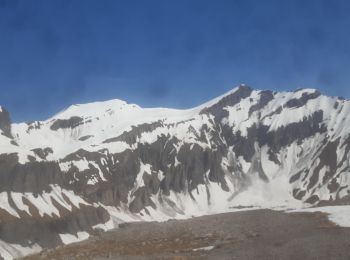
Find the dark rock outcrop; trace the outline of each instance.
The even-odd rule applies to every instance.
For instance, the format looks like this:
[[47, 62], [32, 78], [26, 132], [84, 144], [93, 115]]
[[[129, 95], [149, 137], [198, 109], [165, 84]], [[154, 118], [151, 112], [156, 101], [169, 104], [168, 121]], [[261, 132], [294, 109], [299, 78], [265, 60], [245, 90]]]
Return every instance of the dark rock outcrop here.
[[58, 119], [54, 121], [50, 128], [52, 129], [50, 130], [55, 130], [68, 128], [72, 128], [72, 129], [82, 124], [84, 120], [80, 117], [75, 116], [68, 119]]
[[0, 107], [0, 130], [2, 130], [2, 134], [10, 138], [12, 138], [11, 129], [11, 121], [9, 113], [4, 107]]

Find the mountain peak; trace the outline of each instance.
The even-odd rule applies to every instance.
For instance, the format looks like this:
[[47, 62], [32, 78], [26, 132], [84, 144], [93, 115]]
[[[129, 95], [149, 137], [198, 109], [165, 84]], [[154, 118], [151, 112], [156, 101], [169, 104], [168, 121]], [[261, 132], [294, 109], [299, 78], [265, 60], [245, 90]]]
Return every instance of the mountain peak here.
[[81, 104], [76, 104], [72, 105], [53, 116], [52, 119], [67, 119], [76, 116], [83, 117], [87, 117], [96, 116], [113, 111], [115, 111], [126, 109], [140, 109], [139, 105], [130, 104], [125, 101], [118, 99], [111, 99], [113, 100], [102, 101], [98, 101], [89, 103]]

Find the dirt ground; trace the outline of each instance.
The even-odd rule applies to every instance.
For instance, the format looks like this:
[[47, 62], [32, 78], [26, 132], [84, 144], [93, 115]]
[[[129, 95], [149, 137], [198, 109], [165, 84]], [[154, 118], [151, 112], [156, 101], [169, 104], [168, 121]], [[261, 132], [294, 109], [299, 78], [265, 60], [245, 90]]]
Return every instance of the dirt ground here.
[[85, 259], [103, 260], [110, 259], [171, 259], [175, 260], [200, 259], [257, 259], [262, 260], [293, 259], [338, 260], [345, 259], [350, 260], [350, 228], [340, 228], [329, 221], [324, 213], [286, 213], [269, 210], [253, 210], [198, 217], [186, 220], [174, 220], [161, 223], [155, 222], [148, 222], [124, 224], [119, 228], [102, 234], [98, 237], [93, 237], [86, 241], [43, 252], [39, 254], [25, 258], [27, 260], [48, 259], [52, 260]]

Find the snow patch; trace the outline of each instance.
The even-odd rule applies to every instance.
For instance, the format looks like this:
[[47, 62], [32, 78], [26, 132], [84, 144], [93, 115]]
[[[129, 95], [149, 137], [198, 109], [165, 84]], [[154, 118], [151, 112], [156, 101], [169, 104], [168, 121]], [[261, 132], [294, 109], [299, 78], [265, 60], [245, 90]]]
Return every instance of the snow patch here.
[[287, 176], [281, 175], [267, 182], [260, 180], [253, 181], [253, 182], [247, 189], [242, 191], [235, 196], [232, 201], [231, 206], [237, 207], [238, 206], [254, 207], [267, 208], [281, 208], [281, 209], [289, 207], [294, 208], [300, 208], [304, 206], [303, 202], [295, 199], [292, 195], [290, 191], [290, 187]]
[[203, 247], [194, 249], [191, 251], [209, 251], [213, 249], [214, 249], [215, 246], [206, 246], [208, 247]]
[[1, 192], [0, 195], [0, 208], [5, 210], [6, 211], [10, 214], [18, 218], [20, 218], [20, 217], [15, 209], [12, 208], [9, 203], [8, 196], [8, 192]]
[[16, 259], [22, 257], [26, 255], [37, 253], [41, 251], [42, 249], [39, 245], [35, 244], [32, 245], [28, 247], [21, 246], [23, 245], [7, 243], [1, 240], [0, 241], [0, 257], [4, 258], [5, 260], [9, 260]]
[[103, 223], [92, 226], [93, 229], [101, 229], [101, 230], [105, 231], [115, 228], [115, 226], [111, 217], [106, 223]]
[[350, 205], [343, 205], [339, 206], [330, 206], [322, 207], [308, 208], [289, 211], [287, 212], [320, 212], [327, 213], [328, 215], [328, 219], [339, 226], [344, 227], [350, 227]]
[[88, 239], [90, 235], [87, 232], [79, 231], [76, 235], [68, 233], [63, 234], [59, 234], [61, 240], [65, 245], [82, 241]]

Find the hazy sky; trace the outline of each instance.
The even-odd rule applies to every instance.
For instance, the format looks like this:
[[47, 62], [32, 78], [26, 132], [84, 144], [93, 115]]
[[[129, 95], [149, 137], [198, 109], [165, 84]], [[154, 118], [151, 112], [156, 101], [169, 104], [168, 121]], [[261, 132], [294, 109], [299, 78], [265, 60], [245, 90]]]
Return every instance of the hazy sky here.
[[194, 106], [223, 93], [243, 82], [257, 89], [289, 90], [301, 87], [319, 88], [325, 94], [350, 97], [350, 0], [299, 0], [254, 1], [244, 0], [197, 0], [122, 1], [76, 0], [0, 0], [0, 104], [8, 108], [14, 121], [27, 121], [37, 119], [44, 119], [71, 104], [118, 98], [146, 107], [157, 106], [184, 108]]

